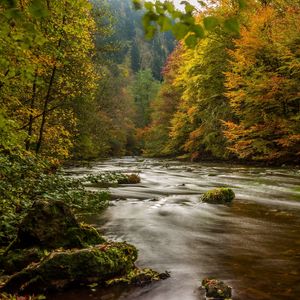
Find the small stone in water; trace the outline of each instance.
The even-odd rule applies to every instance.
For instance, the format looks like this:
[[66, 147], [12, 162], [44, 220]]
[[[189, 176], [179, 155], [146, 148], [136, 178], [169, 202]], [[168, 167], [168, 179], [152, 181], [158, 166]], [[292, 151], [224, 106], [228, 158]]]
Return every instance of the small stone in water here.
[[206, 299], [209, 300], [220, 300], [231, 299], [232, 293], [232, 288], [227, 285], [222, 281], [215, 279], [207, 279], [209, 278], [202, 280], [202, 287], [204, 287], [206, 291]]

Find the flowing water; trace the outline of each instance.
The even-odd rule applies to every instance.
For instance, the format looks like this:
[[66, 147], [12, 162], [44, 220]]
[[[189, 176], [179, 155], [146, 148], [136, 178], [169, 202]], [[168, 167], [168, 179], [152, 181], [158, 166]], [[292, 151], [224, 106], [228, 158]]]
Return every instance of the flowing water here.
[[[88, 221], [96, 226], [110, 239], [130, 242], [139, 249], [138, 267], [150, 267], [158, 271], [168, 271], [172, 274], [169, 279], [141, 288], [113, 288], [106, 291], [97, 290], [93, 291], [80, 289], [56, 296], [52, 299], [96, 299], [185, 300], [204, 299], [203, 292], [199, 288], [201, 279], [211, 276], [224, 280], [233, 287], [233, 299], [252, 300], [300, 300], [300, 170], [295, 168], [269, 168], [242, 166], [226, 164], [190, 163], [167, 160], [145, 159], [126, 157], [121, 159], [114, 159], [93, 164], [90, 168], [71, 168], [67, 170], [70, 174], [81, 176], [85, 174], [116, 170], [128, 172], [140, 171], [141, 183], [137, 185], [124, 185], [111, 189], [113, 200], [109, 208], [102, 214], [90, 216]], [[207, 190], [220, 186], [232, 187], [236, 195], [236, 199], [231, 206], [205, 204], [199, 201], [200, 195]]]

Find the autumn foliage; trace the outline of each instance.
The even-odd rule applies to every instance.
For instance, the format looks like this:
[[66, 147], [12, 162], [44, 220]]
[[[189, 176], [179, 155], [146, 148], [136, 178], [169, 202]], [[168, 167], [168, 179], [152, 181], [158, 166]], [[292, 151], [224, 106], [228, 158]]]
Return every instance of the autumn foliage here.
[[229, 149], [240, 157], [245, 158], [264, 160], [284, 160], [300, 157], [300, 88], [299, 83], [300, 77], [299, 50], [300, 42], [299, 38], [300, 28], [300, 9], [295, 7], [285, 7], [285, 11], [278, 11], [270, 5], [258, 9], [249, 19], [248, 25], [241, 30], [241, 38], [235, 41], [235, 51], [230, 51], [231, 61], [231, 71], [226, 73], [226, 95], [230, 101], [230, 105], [237, 118], [235, 122], [225, 122], [225, 134], [230, 143]]
[[[253, 2], [249, 1], [247, 8], [238, 15], [240, 26], [240, 34], [235, 34], [218, 25], [213, 30], [207, 31], [205, 37], [193, 48], [183, 47], [180, 56], [177, 57], [176, 64], [167, 64], [168, 72], [174, 72], [171, 88], [178, 93], [168, 103], [168, 109], [164, 108], [168, 97], [164, 92], [170, 85], [167, 73], [154, 111], [152, 118], [152, 124], [146, 131], [146, 154], [162, 155], [166, 153], [173, 155], [183, 155], [192, 159], [215, 158], [221, 159], [236, 158], [250, 160], [268, 161], [272, 163], [293, 162], [299, 161], [300, 155], [300, 46], [300, 4], [287, 1]], [[220, 1], [220, 5], [209, 11], [216, 18], [224, 18], [236, 14], [234, 7], [230, 8], [227, 1]], [[153, 137], [162, 135], [164, 148]], [[170, 111], [162, 126], [157, 120], [165, 118], [165, 111]], [[160, 118], [156, 117], [160, 111]]]

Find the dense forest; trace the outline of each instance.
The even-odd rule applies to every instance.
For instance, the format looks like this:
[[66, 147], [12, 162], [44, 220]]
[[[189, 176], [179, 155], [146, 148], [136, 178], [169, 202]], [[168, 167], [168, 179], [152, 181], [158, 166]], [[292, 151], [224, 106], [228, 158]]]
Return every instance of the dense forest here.
[[[53, 255], [48, 255], [53, 249], [63, 249], [75, 255], [82, 255], [73, 249], [86, 249], [100, 243], [104, 245], [100, 250], [95, 248], [88, 255], [100, 255], [97, 263], [113, 259], [111, 265], [119, 267], [118, 271], [105, 269], [107, 278], [131, 283], [138, 278], [153, 281], [169, 277], [168, 272], [160, 274], [150, 269], [140, 270], [134, 264], [138, 254], [134, 246], [123, 243], [105, 242], [96, 230], [77, 221], [74, 215], [106, 209], [112, 194], [108, 188], [124, 184], [138, 184], [142, 178], [137, 174], [125, 174], [117, 172], [105, 172], [80, 178], [65, 176], [63, 167], [70, 164], [85, 163], [113, 157], [134, 156], [181, 159], [185, 162], [216, 161], [266, 165], [299, 165], [300, 158], [300, 0], [228, 0], [198, 1], [196, 7], [184, 0], [180, 9], [172, 2], [127, 0], [0, 0], [0, 300], [3, 292], [18, 293], [17, 283], [41, 272], [38, 268], [51, 267]], [[26, 268], [28, 262], [46, 262], [34, 265], [30, 275], [22, 273], [14, 284], [14, 275], [7, 281], [8, 276]], [[53, 225], [53, 229], [63, 226], [66, 235], [50, 243], [53, 238], [61, 235], [59, 231], [43, 235]], [[19, 288], [35, 287], [42, 283], [37, 275]], [[231, 201], [235, 193], [227, 189], [218, 189]], [[44, 218], [50, 225], [36, 233], [33, 227], [42, 228]], [[48, 220], [49, 215], [58, 212], [59, 221]], [[115, 278], [121, 271], [126, 273], [126, 279]], [[85, 188], [97, 186], [96, 190]]]
[[[197, 14], [197, 22], [206, 26], [205, 36], [193, 47], [188, 47], [181, 41], [174, 50], [175, 42], [170, 31], [157, 34], [151, 41], [144, 38], [142, 25], [143, 11], [134, 11], [130, 0], [124, 1], [111, 0], [107, 2], [101, 1], [73, 3], [40, 2], [46, 7], [37, 7], [29, 1], [21, 2], [17, 13], [12, 9], [2, 9], [1, 26], [2, 41], [1, 46], [1, 146], [10, 152], [16, 148], [45, 156], [58, 161], [70, 157], [84, 159], [104, 157], [111, 155], [137, 154], [141, 151], [147, 156], [182, 156], [194, 159], [236, 159], [255, 160], [284, 163], [299, 160], [299, 64], [299, 12], [297, 3], [286, 1], [257, 2], [249, 1], [246, 9], [240, 12], [226, 1], [214, 8], [207, 7]], [[229, 17], [238, 19], [240, 29], [237, 33], [219, 25], [214, 20], [225, 19]]]

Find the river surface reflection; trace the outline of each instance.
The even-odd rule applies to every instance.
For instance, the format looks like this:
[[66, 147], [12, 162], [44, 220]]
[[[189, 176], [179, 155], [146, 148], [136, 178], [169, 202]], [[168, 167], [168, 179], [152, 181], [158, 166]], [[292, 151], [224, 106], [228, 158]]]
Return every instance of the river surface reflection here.
[[[140, 172], [141, 183], [137, 185], [124, 185], [111, 189], [113, 200], [109, 208], [102, 214], [90, 216], [87, 220], [96, 226], [110, 239], [129, 242], [135, 245], [139, 250], [138, 266], [152, 268], [158, 271], [170, 271], [172, 277], [167, 280], [142, 288], [125, 289], [117, 288], [104, 291], [74, 290], [60, 295], [56, 295], [51, 299], [94, 299], [185, 300], [204, 299], [203, 292], [198, 289], [202, 278], [211, 276], [224, 280], [232, 286], [234, 292], [233, 299], [250, 300], [300, 300], [300, 169], [251, 167], [225, 164], [190, 163], [168, 160], [146, 159], [126, 157], [94, 163], [91, 167], [77, 167], [66, 170], [69, 175], [77, 176], [104, 171]], [[211, 188], [228, 185], [236, 192], [236, 199], [231, 206], [211, 205], [199, 202], [200, 195]]]

